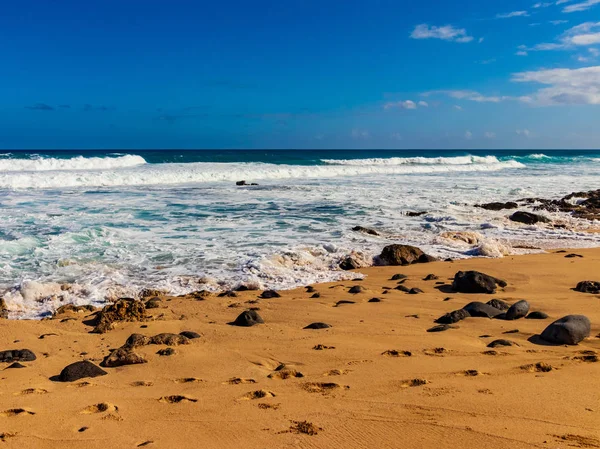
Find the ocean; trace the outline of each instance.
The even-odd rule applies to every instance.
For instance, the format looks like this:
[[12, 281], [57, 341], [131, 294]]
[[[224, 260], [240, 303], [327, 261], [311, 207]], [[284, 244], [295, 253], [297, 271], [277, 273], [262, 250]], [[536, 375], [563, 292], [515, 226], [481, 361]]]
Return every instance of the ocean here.
[[[567, 226], [563, 229], [515, 224], [506, 219], [509, 211], [494, 212], [472, 207], [478, 203], [534, 197], [551, 198], [600, 187], [600, 151], [402, 151], [208, 151], [165, 150], [161, 151], [13, 151], [0, 155], [0, 293], [10, 309], [10, 318], [43, 318], [65, 303], [102, 305], [107, 299], [136, 296], [143, 288], [161, 289], [176, 295], [204, 289], [218, 291], [246, 284], [261, 288], [287, 289], [319, 282], [353, 278], [357, 275], [339, 270], [339, 262], [351, 253], [366, 264], [389, 243], [413, 244], [441, 258], [494, 257], [568, 247], [592, 247], [600, 245], [600, 234], [584, 232], [591, 225], [562, 214], [549, 214]], [[352, 231], [354, 225], [378, 230], [379, 237]], [[258, 186], [235, 186], [241, 179]], [[408, 216], [407, 212], [423, 212], [421, 216]], [[469, 238], [450, 238], [454, 232]]]

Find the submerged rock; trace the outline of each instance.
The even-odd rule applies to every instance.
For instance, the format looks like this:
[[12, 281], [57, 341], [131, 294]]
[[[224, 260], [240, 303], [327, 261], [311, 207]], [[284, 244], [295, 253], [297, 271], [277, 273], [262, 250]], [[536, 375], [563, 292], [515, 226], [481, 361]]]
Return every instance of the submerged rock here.
[[504, 202], [506, 203], [498, 202], [490, 202], [492, 203], [487, 203], [475, 205], [475, 207], [477, 207], [485, 209], [485, 210], [498, 211], [506, 209], [516, 209], [519, 205], [515, 202]]
[[375, 236], [379, 236], [380, 234], [376, 231], [372, 229], [361, 226], [354, 226], [356, 227], [352, 228], [352, 231], [357, 232], [359, 232]]
[[576, 345], [590, 335], [591, 331], [591, 325], [590, 321], [586, 316], [580, 315], [568, 315], [550, 324], [541, 334], [541, 338], [551, 343], [572, 345]]
[[509, 218], [512, 221], [530, 225], [538, 223], [547, 223], [551, 221], [544, 216], [528, 212], [518, 211], [511, 215]]
[[456, 291], [462, 293], [481, 293], [490, 294], [495, 293], [497, 286], [504, 287], [508, 284], [504, 281], [480, 272], [474, 271], [466, 271], [468, 272], [458, 271], [455, 275], [452, 287]]

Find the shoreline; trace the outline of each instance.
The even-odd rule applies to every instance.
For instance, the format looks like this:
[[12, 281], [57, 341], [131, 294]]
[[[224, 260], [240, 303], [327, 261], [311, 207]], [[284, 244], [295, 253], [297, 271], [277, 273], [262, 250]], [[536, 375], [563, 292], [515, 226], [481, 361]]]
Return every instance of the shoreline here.
[[[0, 350], [29, 349], [38, 357], [20, 369], [6, 369], [9, 363], [1, 363], [3, 381], [0, 421], [5, 446], [42, 448], [82, 446], [93, 448], [146, 446], [172, 448], [185, 447], [192, 432], [199, 445], [218, 448], [237, 446], [253, 448], [274, 447], [454, 447], [458, 439], [465, 448], [569, 447], [573, 444], [600, 445], [597, 427], [600, 417], [600, 363], [593, 362], [600, 353], [600, 296], [572, 291], [579, 281], [595, 279], [600, 267], [600, 248], [490, 259], [478, 258], [400, 266], [371, 267], [359, 270], [368, 275], [365, 280], [314, 284], [319, 299], [305, 288], [278, 292], [281, 298], [259, 299], [260, 291], [236, 292], [236, 298], [211, 295], [160, 297], [144, 321], [116, 322], [113, 329], [103, 334], [91, 333], [90, 312], [68, 312], [46, 320], [0, 320]], [[196, 332], [202, 336], [180, 345], [148, 344], [133, 349], [147, 363], [101, 368], [108, 374], [67, 383], [50, 380], [69, 364], [87, 359], [97, 366], [135, 332], [150, 337], [166, 332], [177, 334], [184, 331]], [[496, 298], [512, 303], [525, 298], [533, 310], [548, 313], [547, 320], [522, 319], [514, 321], [467, 318], [445, 332], [429, 333], [435, 319], [470, 302]], [[570, 314], [584, 314], [592, 321], [591, 336], [576, 346], [550, 346], [531, 339], [557, 318]], [[457, 271], [474, 269], [505, 280], [509, 284], [495, 294], [446, 293], [443, 288]], [[255, 307], [265, 323], [248, 328], [229, 325], [242, 311]], [[392, 289], [399, 284], [389, 279], [400, 272], [408, 277], [404, 285], [424, 291], [414, 295]], [[517, 345], [491, 349], [486, 346], [494, 339], [509, 339]], [[309, 330], [302, 328], [317, 321], [332, 325], [329, 329]], [[348, 291], [353, 285], [365, 290], [354, 295]], [[440, 280], [423, 281], [428, 274], [435, 274]], [[570, 252], [584, 256], [565, 259]], [[376, 296], [381, 302], [368, 302]]]

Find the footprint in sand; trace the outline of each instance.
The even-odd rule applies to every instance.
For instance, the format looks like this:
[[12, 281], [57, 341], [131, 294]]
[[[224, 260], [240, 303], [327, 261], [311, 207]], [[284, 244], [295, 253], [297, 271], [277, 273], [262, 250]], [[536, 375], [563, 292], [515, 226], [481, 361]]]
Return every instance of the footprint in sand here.
[[427, 349], [423, 350], [424, 354], [430, 356], [444, 356], [449, 354], [449, 350], [446, 349], [442, 347], [437, 347], [439, 348]]
[[48, 391], [44, 389], [34, 388], [31, 388], [23, 390], [20, 392], [14, 394], [17, 395], [22, 395], [41, 394], [46, 394], [49, 392]]
[[257, 382], [253, 379], [249, 378], [244, 378], [234, 377], [223, 383], [226, 384], [232, 385], [247, 384], [254, 384]]
[[335, 349], [335, 346], [328, 346], [320, 344], [317, 344], [311, 349], [316, 350], [326, 350]]
[[403, 388], [416, 387], [425, 385], [430, 383], [428, 380], [417, 378], [413, 379], [411, 379], [402, 381], [400, 385]]
[[267, 398], [276, 396], [274, 393], [266, 390], [257, 390], [248, 393], [241, 398], [239, 399], [246, 400], [251, 400]]
[[205, 382], [204, 380], [194, 377], [186, 377], [188, 378], [183, 378], [175, 379], [174, 382], [177, 383], [181, 384], [184, 383], [201, 383]]
[[472, 377], [482, 376], [484, 374], [476, 370], [464, 370], [466, 371], [461, 371], [456, 373], [457, 376]]
[[598, 355], [595, 351], [591, 350], [582, 350], [584, 351], [579, 351], [578, 355], [573, 357], [573, 360], [576, 360], [591, 363], [596, 363], [600, 361], [600, 359]]
[[15, 433], [3, 432], [1, 433], [0, 434], [0, 441], [3, 442], [4, 442], [10, 438], [15, 437], [16, 435]]
[[149, 387], [154, 385], [154, 383], [150, 381], [135, 381], [130, 384], [130, 385], [136, 387]]
[[284, 380], [292, 378], [301, 378], [305, 376], [300, 372], [292, 369], [290, 369], [284, 368], [268, 375], [268, 378], [273, 379], [277, 379]]
[[[303, 387], [304, 390], [310, 393], [316, 393], [327, 394], [343, 387], [338, 384], [330, 382], [310, 382], [304, 384]], [[348, 389], [351, 387], [345, 386], [342, 388]]]
[[108, 403], [99, 403], [97, 404], [91, 405], [84, 409], [81, 413], [84, 414], [92, 414], [103, 413], [107, 412], [110, 413], [118, 411], [118, 406]]
[[173, 395], [169, 396], [165, 396], [160, 398], [158, 402], [172, 404], [186, 402], [192, 402], [194, 403], [198, 401], [197, 399], [188, 396], [182, 395]]
[[345, 375], [351, 372], [351, 370], [344, 370], [346, 369], [341, 370], [337, 369], [333, 369], [323, 374], [325, 376], [338, 376]]
[[13, 408], [15, 409], [10, 409], [2, 412], [1, 411], [0, 416], [5, 417], [25, 416], [30, 415], [35, 415], [35, 412], [30, 411], [22, 408]]
[[520, 367], [521, 370], [533, 373], [534, 372], [549, 372], [558, 368], [556, 368], [544, 362], [537, 362], [539, 363], [524, 365]]
[[364, 360], [357, 360], [351, 361], [346, 364], [349, 366], [353, 366], [361, 364], [371, 363], [374, 361], [366, 359]]
[[277, 410], [280, 408], [280, 404], [272, 404], [264, 403], [260, 403], [256, 405], [259, 407], [257, 408], [264, 410], [270, 409], [271, 410]]
[[383, 356], [394, 357], [410, 357], [413, 355], [412, 352], [408, 351], [390, 350], [386, 351], [382, 353]]

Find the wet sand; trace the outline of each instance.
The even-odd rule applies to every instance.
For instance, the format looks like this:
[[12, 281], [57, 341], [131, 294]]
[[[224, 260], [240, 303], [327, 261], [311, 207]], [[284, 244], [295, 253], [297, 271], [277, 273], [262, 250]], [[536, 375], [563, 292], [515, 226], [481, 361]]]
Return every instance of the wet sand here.
[[[237, 292], [237, 297], [177, 298], [162, 297], [158, 308], [148, 310], [150, 321], [117, 323], [108, 334], [92, 334], [84, 319], [89, 313], [68, 313], [43, 321], [0, 321], [0, 349], [31, 349], [38, 358], [21, 369], [5, 369], [9, 364], [0, 362], [0, 446], [10, 448], [173, 448], [196, 447], [219, 448], [525, 448], [600, 447], [600, 364], [594, 354], [600, 355], [600, 296], [572, 291], [579, 280], [600, 280], [600, 249], [572, 250], [584, 258], [567, 258], [561, 253], [421, 264], [404, 267], [376, 267], [358, 270], [368, 279], [313, 286], [321, 298], [313, 298], [303, 289], [281, 292], [281, 298], [258, 299], [260, 291]], [[51, 381], [66, 365], [86, 358], [98, 365], [112, 348], [119, 348], [133, 332], [148, 335], [197, 331], [202, 337], [174, 347], [174, 355], [158, 355], [165, 345], [149, 345], [134, 349], [149, 363], [105, 369], [108, 375], [71, 382]], [[525, 298], [533, 311], [547, 312], [547, 320], [522, 319], [514, 321], [468, 318], [445, 332], [428, 333], [435, 319], [472, 301], [487, 301], [495, 297], [512, 303]], [[570, 314], [585, 314], [592, 322], [592, 335], [575, 347], [543, 345], [532, 338], [554, 320]], [[508, 286], [492, 295], [450, 293], [448, 287], [456, 271], [474, 269], [508, 281]], [[245, 310], [255, 306], [266, 324], [245, 328], [227, 325]], [[389, 279], [398, 272], [409, 276], [403, 285], [420, 288], [424, 293], [412, 295], [393, 289], [398, 283]], [[489, 342], [502, 338], [516, 342], [515, 346], [488, 349]], [[313, 322], [329, 323], [331, 328], [316, 330], [302, 329]], [[348, 289], [358, 284], [364, 291], [352, 295]], [[439, 280], [423, 281], [428, 274], [435, 274]]]

